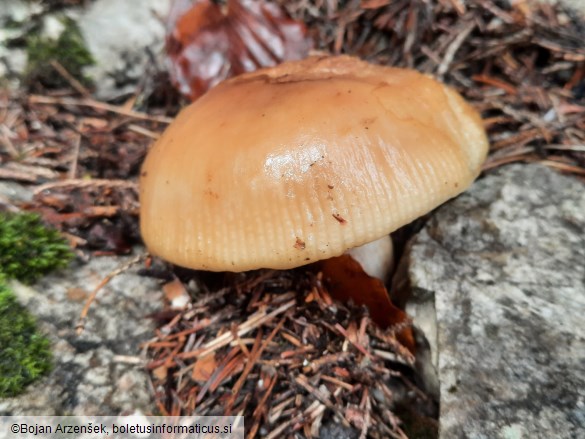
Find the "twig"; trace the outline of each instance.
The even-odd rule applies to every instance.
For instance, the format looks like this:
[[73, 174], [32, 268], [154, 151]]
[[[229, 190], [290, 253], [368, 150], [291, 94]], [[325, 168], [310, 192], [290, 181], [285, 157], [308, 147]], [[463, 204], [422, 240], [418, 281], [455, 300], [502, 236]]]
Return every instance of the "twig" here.
[[479, 82], [499, 88], [505, 91], [511, 95], [517, 95], [517, 91], [515, 87], [508, 83], [502, 80], [485, 75], [476, 75], [472, 76], [472, 80]]
[[550, 160], [542, 160], [538, 162], [542, 164], [562, 171], [571, 173], [579, 175], [585, 176], [585, 168], [580, 167], [578, 166], [572, 165], [549, 159]]
[[114, 363], [130, 364], [139, 365], [143, 365], [145, 361], [143, 358], [137, 356], [119, 355], [114, 355], [112, 359], [113, 364]]
[[70, 168], [68, 174], [68, 178], [71, 180], [75, 178], [77, 171], [78, 158], [79, 156], [81, 140], [81, 134], [78, 133], [81, 131], [81, 123], [79, 129], [77, 136], [76, 134], [74, 145], [73, 156], [73, 157]]
[[39, 186], [33, 191], [34, 195], [37, 195], [46, 190], [50, 190], [68, 187], [82, 188], [95, 187], [122, 188], [125, 188], [137, 190], [138, 188], [137, 183], [126, 180], [118, 180], [96, 179], [87, 180], [83, 179], [69, 179], [56, 182], [47, 183]]
[[357, 349], [363, 354], [372, 360], [373, 356], [373, 355], [365, 349], [362, 345], [357, 342], [352, 341], [347, 332], [338, 322], [334, 327], [339, 333], [345, 337], [347, 341], [348, 341]]
[[310, 385], [306, 376], [301, 374], [296, 376], [294, 380], [297, 384], [304, 388], [310, 395], [316, 398], [323, 404], [333, 411], [337, 416], [344, 426], [348, 427], [351, 426], [339, 408], [329, 401], [329, 398], [325, 395], [318, 389]]
[[138, 125], [134, 124], [131, 124], [127, 126], [129, 130], [145, 136], [150, 138], [154, 140], [157, 140], [160, 136], [160, 134], [147, 129]]
[[50, 64], [76, 91], [86, 98], [90, 98], [91, 94], [82, 84], [67, 71], [65, 67], [56, 60], [50, 60]]
[[553, 150], [567, 151], [580, 152], [585, 152], [585, 144], [579, 145], [578, 144], [572, 145], [558, 145], [554, 144], [552, 145], [547, 145], [543, 148]]
[[259, 402], [257, 406], [252, 415], [254, 419], [254, 423], [247, 437], [248, 439], [252, 439], [255, 437], [258, 430], [260, 426], [260, 416], [265, 405], [270, 395], [271, 395], [275, 385], [278, 380], [278, 376], [273, 376], [268, 387]]
[[[295, 304], [295, 300], [290, 300], [267, 315], [262, 309], [255, 313], [245, 322], [238, 327], [237, 333], [240, 337], [243, 335], [273, 319], [273, 318], [289, 309]], [[216, 350], [231, 343], [234, 339], [232, 332], [227, 332], [207, 343], [199, 349], [178, 355], [182, 359], [198, 357], [203, 357]]]
[[12, 159], [16, 159], [19, 155], [19, 153], [10, 139], [10, 129], [3, 124], [0, 127], [0, 135], [1, 135], [0, 139], [6, 150]]
[[14, 180], [28, 182], [33, 183], [37, 182], [37, 177], [26, 172], [21, 171], [12, 169], [8, 169], [4, 167], [0, 167], [0, 180], [4, 179], [5, 180]]
[[442, 78], [449, 68], [457, 51], [471, 32], [475, 28], [476, 24], [475, 21], [469, 21], [463, 28], [457, 36], [449, 46], [446, 51], [442, 61], [438, 68], [437, 73], [440, 78]]
[[354, 390], [354, 386], [345, 382], [334, 377], [329, 376], [325, 375], [321, 375], [321, 377], [320, 377], [322, 380], [330, 382], [351, 392]]
[[143, 113], [131, 110], [90, 99], [61, 98], [35, 95], [31, 95], [29, 98], [29, 103], [34, 104], [57, 105], [63, 105], [87, 107], [110, 112], [141, 120], [147, 120], [167, 124], [172, 122], [171, 118], [160, 116], [153, 116]]
[[366, 387], [363, 392], [362, 402], [360, 406], [365, 412], [363, 423], [360, 434], [359, 439], [366, 439], [369, 428], [371, 424], [371, 403], [368, 390]]
[[270, 334], [264, 341], [257, 351], [252, 351], [249, 357], [246, 364], [244, 370], [238, 380], [234, 385], [232, 389], [232, 401], [239, 392], [249, 374], [264, 350], [280, 330], [284, 324], [286, 318], [282, 318]]
[[82, 333], [85, 327], [85, 321], [91, 305], [97, 296], [98, 292], [110, 282], [113, 278], [122, 273], [126, 271], [133, 265], [145, 258], [148, 254], [139, 254], [128, 262], [117, 268], [108, 274], [97, 286], [90, 295], [85, 304], [80, 314], [76, 328], [76, 332], [78, 336]]

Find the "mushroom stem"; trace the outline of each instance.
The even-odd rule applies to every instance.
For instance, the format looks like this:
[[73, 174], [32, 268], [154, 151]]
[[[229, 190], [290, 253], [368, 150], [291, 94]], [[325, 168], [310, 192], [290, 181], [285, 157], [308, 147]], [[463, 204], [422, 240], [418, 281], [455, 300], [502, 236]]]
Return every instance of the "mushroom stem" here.
[[393, 269], [393, 245], [390, 235], [386, 235], [379, 239], [351, 249], [346, 252], [358, 262], [369, 276], [375, 277], [381, 280], [385, 283], [389, 280]]

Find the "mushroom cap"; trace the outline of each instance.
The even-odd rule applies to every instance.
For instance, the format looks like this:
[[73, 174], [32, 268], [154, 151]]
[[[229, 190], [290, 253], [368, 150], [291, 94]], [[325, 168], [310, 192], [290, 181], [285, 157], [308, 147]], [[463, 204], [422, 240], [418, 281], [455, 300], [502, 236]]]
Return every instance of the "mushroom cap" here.
[[142, 236], [150, 252], [180, 266], [215, 271], [242, 271], [260, 268], [285, 269], [340, 255], [349, 249], [377, 239], [412, 221], [465, 190], [478, 175], [489, 147], [480, 116], [454, 90], [416, 71], [372, 65], [352, 57], [313, 57], [242, 75], [221, 83], [181, 112], [149, 152], [142, 169], [140, 183]]

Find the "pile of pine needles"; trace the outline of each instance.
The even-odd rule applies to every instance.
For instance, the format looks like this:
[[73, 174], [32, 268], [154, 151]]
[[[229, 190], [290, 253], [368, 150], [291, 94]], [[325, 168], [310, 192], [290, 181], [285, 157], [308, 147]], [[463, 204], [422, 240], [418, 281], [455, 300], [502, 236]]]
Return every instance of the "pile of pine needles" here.
[[[189, 291], [194, 298], [186, 307], [168, 310], [155, 317], [164, 322], [157, 332], [157, 337], [146, 345], [152, 361], [149, 365], [160, 411], [167, 415], [245, 415], [247, 437], [275, 438], [299, 432], [306, 437], [317, 437], [323, 425], [330, 429], [333, 421], [349, 431], [356, 430], [364, 437], [406, 438], [394, 410], [398, 400], [434, 410], [433, 401], [413, 383], [414, 357], [396, 338], [398, 327], [382, 330], [372, 323], [365, 309], [333, 302], [319, 273], [306, 268], [278, 271], [260, 270], [230, 277], [222, 288], [210, 290], [196, 276]], [[186, 282], [175, 280], [165, 286], [165, 292], [175, 300]], [[431, 429], [437, 426], [429, 419]]]
[[[248, 437], [315, 436], [320, 427], [354, 430], [362, 437], [405, 437], [413, 432], [397, 416], [405, 400], [422, 409], [422, 418], [437, 417], [437, 410], [424, 392], [416, 386], [414, 359], [394, 338], [397, 327], [382, 331], [374, 326], [362, 308], [333, 303], [317, 272], [300, 269], [287, 272], [258, 271], [211, 283], [199, 273], [190, 273], [180, 285], [192, 284], [184, 291], [193, 297], [184, 309], [171, 308], [156, 316], [162, 324], [147, 348], [153, 358], [149, 366], [160, 412], [171, 414], [242, 414], [246, 417]], [[317, 0], [278, 0], [291, 16], [306, 23], [317, 48], [333, 53], [349, 53], [378, 64], [411, 67], [444, 80], [464, 95], [482, 113], [492, 147], [484, 172], [512, 162], [538, 162], [585, 180], [585, 22], [577, 13], [560, 6], [519, 1], [491, 0], [369, 0], [357, 1]], [[140, 165], [149, 146], [166, 126], [182, 101], [175, 100], [168, 108], [152, 106], [153, 96], [167, 96], [168, 81], [154, 82], [119, 104], [99, 102], [63, 69], [56, 69], [72, 86], [35, 95], [0, 91], [0, 180], [14, 181], [34, 189], [34, 199], [22, 203], [0, 198], [0, 209], [37, 211], [69, 237], [72, 244], [85, 254], [127, 253], [140, 240], [137, 224], [138, 201], [136, 183]], [[437, 431], [431, 418], [429, 431]]]

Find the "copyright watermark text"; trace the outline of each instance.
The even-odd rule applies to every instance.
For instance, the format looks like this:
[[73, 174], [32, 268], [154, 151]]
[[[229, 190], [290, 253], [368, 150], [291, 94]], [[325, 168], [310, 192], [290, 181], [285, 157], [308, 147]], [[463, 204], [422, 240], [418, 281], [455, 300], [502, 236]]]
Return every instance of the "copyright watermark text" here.
[[141, 415], [134, 415], [125, 417], [88, 417], [82, 416], [60, 417], [16, 416], [8, 416], [0, 417], [0, 439], [10, 438], [19, 439], [37, 438], [50, 439], [83, 439], [112, 438], [169, 439], [173, 438], [196, 439], [244, 439], [244, 421], [242, 417], [219, 417], [203, 416], [181, 417], [149, 417]]

